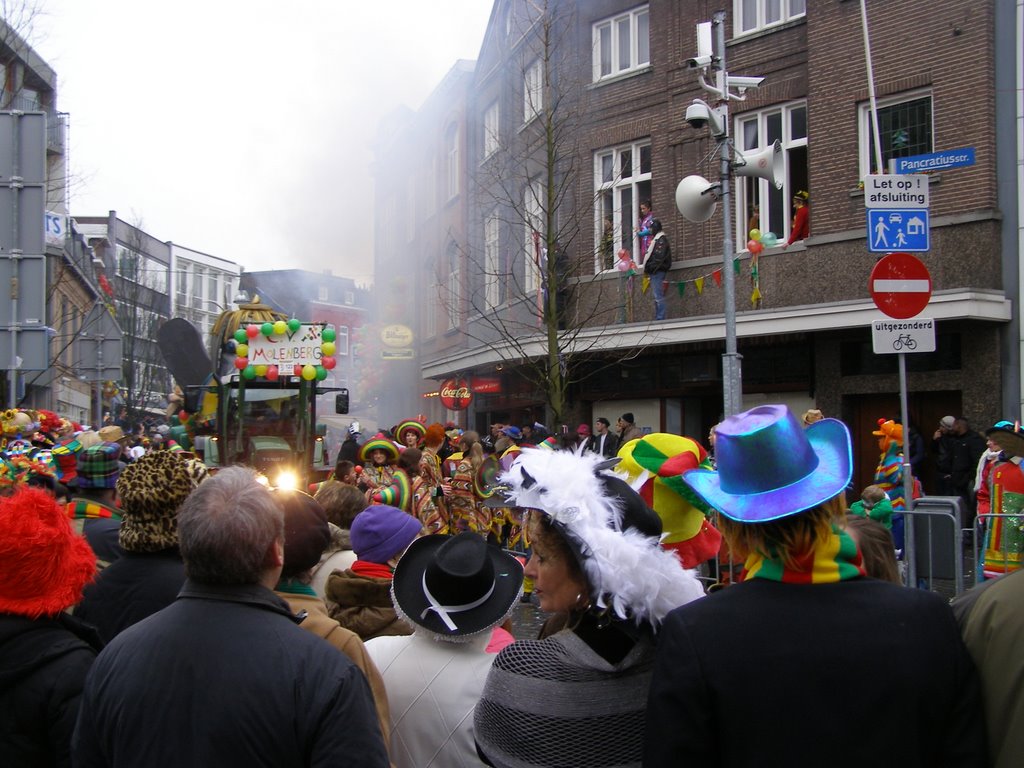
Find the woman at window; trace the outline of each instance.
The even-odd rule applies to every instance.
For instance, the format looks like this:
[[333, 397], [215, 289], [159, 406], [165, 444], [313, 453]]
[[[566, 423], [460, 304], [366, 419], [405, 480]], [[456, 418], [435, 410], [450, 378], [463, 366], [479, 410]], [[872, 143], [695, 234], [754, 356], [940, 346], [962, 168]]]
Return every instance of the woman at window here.
[[787, 241], [782, 247], [785, 248], [797, 241], [806, 239], [809, 235], [809, 194], [805, 191], [798, 191], [793, 198], [793, 203], [795, 211], [790, 235]]

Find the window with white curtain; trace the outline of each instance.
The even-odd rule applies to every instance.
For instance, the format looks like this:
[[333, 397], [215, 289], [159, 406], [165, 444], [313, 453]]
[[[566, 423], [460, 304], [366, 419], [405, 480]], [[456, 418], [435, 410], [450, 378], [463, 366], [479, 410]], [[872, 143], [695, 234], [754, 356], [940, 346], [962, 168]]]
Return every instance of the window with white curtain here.
[[650, 27], [648, 6], [644, 5], [610, 18], [594, 23], [592, 29], [593, 51], [593, 78], [594, 82], [642, 68], [650, 64]]

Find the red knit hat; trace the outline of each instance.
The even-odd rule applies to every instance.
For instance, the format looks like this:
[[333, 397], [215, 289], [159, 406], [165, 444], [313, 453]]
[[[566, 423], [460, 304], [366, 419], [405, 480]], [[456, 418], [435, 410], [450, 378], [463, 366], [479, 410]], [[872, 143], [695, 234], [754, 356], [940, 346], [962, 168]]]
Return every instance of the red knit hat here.
[[54, 615], [79, 602], [85, 585], [94, 579], [96, 571], [96, 556], [84, 538], [73, 531], [70, 521], [51, 495], [40, 489], [23, 486], [10, 497], [0, 499], [0, 612], [35, 618]]

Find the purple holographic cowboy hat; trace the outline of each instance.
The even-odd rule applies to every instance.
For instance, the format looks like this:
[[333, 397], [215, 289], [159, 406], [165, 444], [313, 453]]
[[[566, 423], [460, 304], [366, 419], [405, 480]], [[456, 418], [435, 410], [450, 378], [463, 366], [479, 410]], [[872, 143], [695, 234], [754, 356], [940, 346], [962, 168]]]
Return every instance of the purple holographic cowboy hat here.
[[785, 405], [763, 405], [727, 418], [715, 428], [717, 471], [695, 469], [685, 473], [682, 478], [695, 492], [728, 518], [743, 523], [765, 522], [790, 516], [814, 507], [840, 494], [849, 484], [852, 474], [852, 453], [848, 428], [838, 419], [824, 419], [804, 427]]

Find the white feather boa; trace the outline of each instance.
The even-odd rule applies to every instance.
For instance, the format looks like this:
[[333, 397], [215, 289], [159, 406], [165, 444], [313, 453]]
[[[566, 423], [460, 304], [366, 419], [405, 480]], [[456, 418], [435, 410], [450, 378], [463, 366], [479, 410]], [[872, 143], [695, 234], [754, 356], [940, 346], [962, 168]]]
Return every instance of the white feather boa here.
[[[685, 570], [675, 554], [662, 548], [658, 540], [633, 529], [621, 531], [621, 501], [608, 493], [597, 477], [597, 467], [606, 460], [597, 454], [524, 448], [511, 468], [499, 477], [513, 505], [542, 510], [568, 530], [584, 548], [583, 567], [591, 587], [591, 599], [598, 609], [610, 608], [620, 618], [658, 625], [672, 609], [703, 596], [703, 588], [693, 571]], [[532, 486], [523, 471], [536, 481]]]

